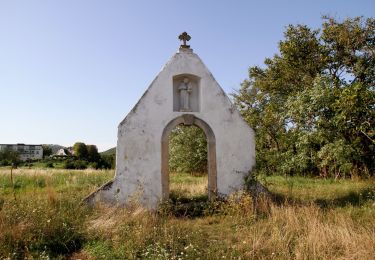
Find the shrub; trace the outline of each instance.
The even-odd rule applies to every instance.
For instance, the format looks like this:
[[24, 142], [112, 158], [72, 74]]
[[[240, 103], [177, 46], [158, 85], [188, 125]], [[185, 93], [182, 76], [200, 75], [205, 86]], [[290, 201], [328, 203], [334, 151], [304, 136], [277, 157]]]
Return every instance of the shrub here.
[[54, 168], [54, 164], [52, 162], [48, 162], [44, 165], [48, 168]]
[[116, 156], [115, 154], [111, 154], [109, 155], [101, 155], [100, 166], [100, 168], [105, 169], [114, 169], [115, 167], [116, 160], [115, 156]]
[[7, 166], [11, 165], [10, 161], [6, 160], [0, 160], [0, 166]]
[[82, 160], [78, 160], [74, 161], [74, 163], [75, 169], [86, 169], [87, 167], [87, 162]]
[[92, 162], [88, 164], [88, 168], [94, 169], [98, 169], [99, 168], [99, 164], [96, 162]]
[[64, 162], [63, 167], [65, 169], [75, 169], [74, 162], [72, 160], [68, 160]]
[[87, 162], [82, 160], [68, 160], [64, 162], [63, 167], [65, 169], [86, 169], [87, 167]]

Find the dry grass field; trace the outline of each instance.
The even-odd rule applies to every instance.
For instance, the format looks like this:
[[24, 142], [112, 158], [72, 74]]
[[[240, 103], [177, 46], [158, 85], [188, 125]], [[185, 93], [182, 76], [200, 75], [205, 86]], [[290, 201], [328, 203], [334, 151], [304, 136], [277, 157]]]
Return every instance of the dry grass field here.
[[276, 202], [261, 201], [255, 214], [250, 196], [234, 196], [226, 200], [210, 202], [206, 200], [207, 177], [203, 176], [194, 177], [188, 174], [171, 174], [171, 202], [161, 204], [157, 212], [149, 212], [136, 205], [131, 205], [125, 208], [98, 204], [94, 209], [81, 204], [82, 198], [113, 177], [113, 171], [82, 170], [84, 171], [31, 169], [18, 169], [13, 172], [13, 184], [10, 179], [9, 169], [0, 169], [0, 259], [374, 259], [375, 251], [375, 180], [340, 180], [274, 176], [259, 178], [276, 196]]

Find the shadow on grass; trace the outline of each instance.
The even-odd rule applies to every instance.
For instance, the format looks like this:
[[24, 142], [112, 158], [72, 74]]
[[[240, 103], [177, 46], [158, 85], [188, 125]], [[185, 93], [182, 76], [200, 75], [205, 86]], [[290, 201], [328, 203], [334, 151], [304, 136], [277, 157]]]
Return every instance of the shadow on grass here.
[[343, 207], [351, 205], [352, 206], [361, 206], [368, 202], [369, 201], [375, 201], [375, 187], [373, 188], [366, 188], [361, 190], [357, 192], [351, 192], [348, 194], [344, 196], [338, 198], [332, 199], [318, 199], [313, 202], [315, 203], [322, 208]]
[[303, 205], [310, 204], [311, 202], [317, 205], [322, 209], [329, 208], [335, 208], [349, 206], [349, 205], [354, 206], [361, 206], [370, 201], [375, 201], [375, 187], [373, 188], [367, 188], [354, 192], [354, 191], [344, 196], [332, 199], [317, 199], [312, 201], [308, 201], [297, 198], [291, 197], [283, 194], [275, 193], [270, 192], [272, 196], [271, 201], [277, 205], [286, 205], [284, 204], [293, 205]]
[[[159, 213], [180, 218], [196, 218], [203, 217], [217, 213], [226, 202], [225, 198], [220, 198], [213, 201], [209, 200], [207, 195], [202, 195], [190, 197], [175, 193], [171, 193], [169, 201], [162, 204], [159, 209]], [[279, 206], [284, 205], [291, 205], [300, 206], [309, 205], [312, 203], [323, 209], [336, 208], [348, 206], [361, 206], [370, 201], [375, 201], [375, 187], [369, 187], [355, 192], [351, 192], [344, 196], [331, 199], [325, 199], [305, 200], [278, 193], [270, 192], [270, 196], [266, 197], [274, 204]], [[252, 207], [258, 207], [256, 205]]]
[[216, 211], [217, 207], [222, 200], [209, 201], [207, 194], [203, 195], [196, 196], [190, 197], [184, 196], [180, 194], [171, 193], [168, 201], [162, 204], [159, 208], [159, 213], [164, 214], [171, 215], [178, 218], [194, 218], [203, 217], [212, 214]]

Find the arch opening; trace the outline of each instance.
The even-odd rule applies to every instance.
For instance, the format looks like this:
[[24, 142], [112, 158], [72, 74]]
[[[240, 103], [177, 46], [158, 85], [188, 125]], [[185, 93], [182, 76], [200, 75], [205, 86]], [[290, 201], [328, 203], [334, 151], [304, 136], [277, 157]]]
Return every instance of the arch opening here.
[[169, 136], [169, 167], [170, 191], [169, 198], [173, 201], [206, 201], [208, 197], [208, 184], [207, 161], [207, 137], [202, 129], [194, 125], [188, 126], [182, 124], [175, 127], [171, 132]]
[[161, 163], [162, 196], [163, 200], [168, 200], [170, 193], [170, 180], [169, 157], [169, 137], [173, 129], [174, 129], [179, 125], [190, 126], [194, 125], [202, 129], [206, 137], [207, 143], [207, 174], [208, 178], [207, 193], [209, 199], [213, 199], [217, 193], [217, 179], [216, 156], [216, 142], [214, 134], [211, 128], [207, 123], [191, 114], [185, 114], [174, 119], [169, 123], [168, 123], [163, 132], [162, 137], [161, 154], [162, 158]]

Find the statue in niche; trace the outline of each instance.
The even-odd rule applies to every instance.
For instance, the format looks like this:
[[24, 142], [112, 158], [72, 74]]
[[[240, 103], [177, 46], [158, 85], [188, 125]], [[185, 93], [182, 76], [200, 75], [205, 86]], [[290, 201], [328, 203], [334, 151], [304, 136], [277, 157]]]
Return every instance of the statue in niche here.
[[180, 111], [182, 112], [186, 112], [191, 111], [189, 103], [190, 92], [191, 94], [192, 90], [192, 89], [188, 78], [184, 78], [182, 82], [180, 84], [178, 88], [178, 90], [180, 93]]

